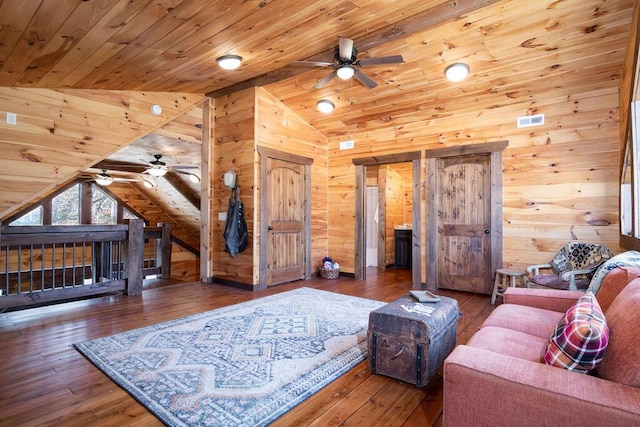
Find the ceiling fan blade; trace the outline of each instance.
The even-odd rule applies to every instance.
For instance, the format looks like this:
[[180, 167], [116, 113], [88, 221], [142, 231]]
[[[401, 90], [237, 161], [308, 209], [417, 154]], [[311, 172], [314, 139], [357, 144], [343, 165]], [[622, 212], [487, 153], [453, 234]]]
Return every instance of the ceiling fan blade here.
[[357, 65], [364, 66], [378, 65], [389, 64], [403, 63], [404, 61], [402, 55], [394, 55], [390, 56], [373, 58], [366, 58], [358, 61]]
[[316, 83], [317, 84], [312, 87], [315, 89], [319, 89], [323, 87], [336, 76], [336, 75], [335, 71]]
[[330, 67], [334, 65], [334, 64], [330, 62], [312, 61], [293, 61], [288, 65], [295, 67], [308, 67], [312, 68], [323, 67]]
[[170, 168], [175, 169], [199, 169], [199, 166], [189, 166], [175, 165], [171, 165]]
[[377, 86], [377, 83], [364, 73], [356, 68], [354, 75], [355, 78], [365, 86], [370, 89], [371, 89]]
[[353, 44], [354, 44], [353, 40], [341, 37], [339, 40], [339, 55], [341, 59], [343, 59], [350, 60], [352, 56], [353, 52]]

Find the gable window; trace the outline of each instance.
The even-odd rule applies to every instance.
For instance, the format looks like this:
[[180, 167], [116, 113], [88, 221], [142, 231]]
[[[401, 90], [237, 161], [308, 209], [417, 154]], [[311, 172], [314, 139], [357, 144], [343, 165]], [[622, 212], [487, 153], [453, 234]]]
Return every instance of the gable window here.
[[117, 202], [96, 186], [92, 186], [92, 207], [91, 220], [92, 224], [117, 224]]
[[66, 186], [35, 204], [5, 219], [8, 226], [33, 226], [99, 224], [106, 224], [110, 225], [122, 223], [127, 219], [144, 219], [122, 201], [103, 190], [98, 186], [87, 182], [77, 181]]
[[39, 226], [43, 225], [43, 210], [42, 206], [38, 206], [27, 213], [21, 216], [15, 220], [9, 223], [10, 226]]
[[123, 208], [123, 219], [139, 219], [139, 217], [131, 211], [129, 209]]
[[80, 185], [76, 184], [70, 188], [54, 197], [52, 200], [52, 214], [51, 225], [75, 225], [80, 224], [80, 205], [79, 201], [80, 193]]

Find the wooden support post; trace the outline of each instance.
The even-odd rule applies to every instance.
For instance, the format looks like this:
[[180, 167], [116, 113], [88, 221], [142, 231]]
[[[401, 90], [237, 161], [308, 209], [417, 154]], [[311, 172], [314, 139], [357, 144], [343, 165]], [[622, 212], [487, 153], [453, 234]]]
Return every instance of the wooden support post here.
[[160, 267], [161, 278], [166, 279], [170, 277], [171, 273], [171, 267], [172, 245], [171, 233], [173, 224], [169, 223], [157, 223], [162, 228], [161, 235], [161, 239], [156, 240], [156, 267]]
[[207, 98], [203, 104], [203, 118], [201, 164], [201, 179], [200, 212], [201, 227], [200, 232], [200, 280], [203, 282], [211, 282], [213, 275], [213, 242], [212, 225], [213, 221], [212, 202], [214, 198], [212, 181], [214, 178], [213, 170], [215, 166], [214, 145], [214, 136], [215, 105], [213, 99]]
[[125, 275], [127, 282], [125, 289], [125, 295], [137, 295], [142, 293], [143, 278], [142, 273], [144, 254], [144, 224], [143, 220], [135, 219], [124, 220], [128, 227], [128, 237], [124, 244]]

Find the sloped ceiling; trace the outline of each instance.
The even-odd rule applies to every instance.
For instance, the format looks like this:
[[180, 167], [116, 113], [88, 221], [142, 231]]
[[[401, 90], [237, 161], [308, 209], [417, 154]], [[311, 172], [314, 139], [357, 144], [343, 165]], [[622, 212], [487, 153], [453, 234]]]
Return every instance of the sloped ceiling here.
[[[125, 146], [189, 111], [204, 98], [200, 95], [169, 93], [89, 90], [0, 88], [0, 111], [15, 113], [17, 118], [15, 125], [0, 121], [0, 189], [0, 218], [8, 216], [72, 180], [90, 166], [116, 152]], [[158, 116], [151, 114], [150, 108], [152, 104], [163, 105], [163, 113]]]
[[[288, 0], [152, 0], [132, 1], [37, 0], [0, 2], [0, 115], [8, 111], [19, 113], [17, 127], [0, 122], [0, 217], [9, 214], [105, 158], [139, 163], [141, 154], [118, 150], [152, 133], [158, 146], [147, 148], [180, 165], [190, 161], [160, 150], [164, 145], [175, 147], [186, 140], [170, 128], [173, 118], [191, 117], [193, 105], [200, 105], [204, 95], [219, 96], [249, 85], [261, 85], [332, 140], [354, 134], [373, 144], [378, 137], [415, 139], [432, 118], [462, 120], [469, 115], [486, 115], [490, 127], [492, 109], [529, 101], [531, 114], [537, 111], [537, 99], [610, 88], [618, 82], [631, 22], [633, 0], [402, 0], [298, 1]], [[331, 61], [339, 36], [354, 39], [359, 59], [401, 54], [405, 63], [362, 68], [379, 85], [370, 91], [357, 82], [335, 79], [318, 91], [312, 87], [331, 70], [289, 67], [294, 60]], [[444, 80], [444, 67], [459, 60], [470, 65], [472, 75], [461, 85]], [[243, 64], [238, 70], [225, 71], [216, 66], [215, 57], [229, 53], [243, 56]], [[334, 114], [323, 115], [314, 108], [319, 98], [328, 98], [337, 105]], [[441, 135], [441, 143], [457, 143], [474, 135]], [[151, 103], [162, 104], [166, 111], [158, 118], [148, 113]], [[186, 199], [174, 204], [191, 205]]]

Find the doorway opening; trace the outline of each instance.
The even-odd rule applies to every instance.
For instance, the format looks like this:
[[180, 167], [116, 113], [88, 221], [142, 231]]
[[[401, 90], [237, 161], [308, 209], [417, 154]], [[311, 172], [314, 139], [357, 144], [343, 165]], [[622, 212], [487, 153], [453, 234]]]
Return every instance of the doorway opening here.
[[[410, 241], [410, 255], [412, 271], [412, 289], [421, 289], [421, 273], [422, 267], [421, 260], [420, 189], [420, 151], [383, 156], [353, 159], [356, 169], [356, 234], [355, 275], [357, 279], [366, 279], [367, 258], [373, 255], [368, 255], [367, 246], [372, 247], [371, 237], [372, 230], [378, 230], [376, 238], [378, 258], [377, 263], [377, 268], [386, 268], [391, 259], [395, 265], [395, 253], [394, 230], [396, 226], [402, 226], [411, 234]], [[397, 203], [400, 198], [394, 196], [392, 192], [386, 193], [386, 185], [397, 172], [393, 170], [392, 165], [405, 164], [410, 171], [407, 185], [402, 187], [403, 196], [406, 192], [408, 200], [405, 204], [401, 203], [398, 207], [399, 214], [394, 213], [398, 217], [388, 218], [385, 198], [389, 195], [389, 203]], [[370, 191], [368, 177], [376, 176], [375, 187], [377, 191], [378, 199], [376, 208], [369, 205], [374, 201], [367, 196]], [[407, 217], [403, 216], [407, 206], [412, 206]]]

